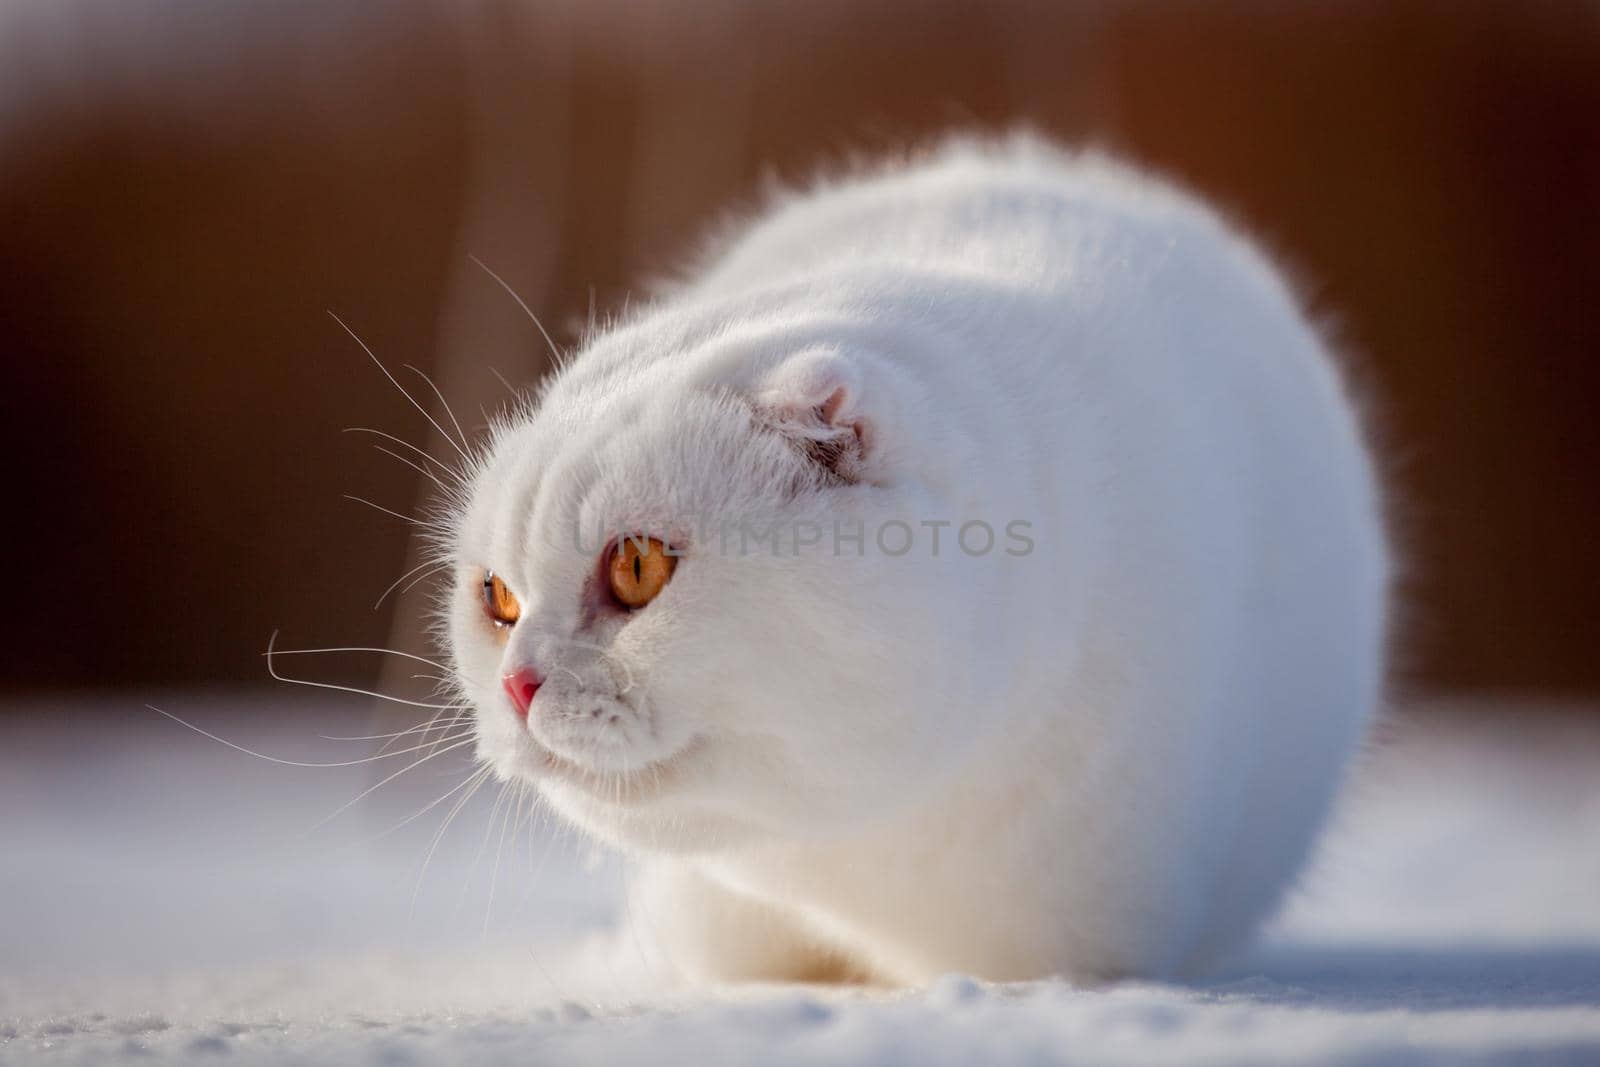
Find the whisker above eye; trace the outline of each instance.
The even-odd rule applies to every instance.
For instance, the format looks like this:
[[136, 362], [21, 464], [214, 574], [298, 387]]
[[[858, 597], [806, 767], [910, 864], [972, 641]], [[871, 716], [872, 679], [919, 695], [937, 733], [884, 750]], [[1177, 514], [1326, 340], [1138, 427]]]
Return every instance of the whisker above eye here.
[[356, 502], [361, 503], [383, 513], [411, 524], [427, 528], [433, 525], [423, 520], [385, 507], [365, 498], [350, 494], [343, 494], [344, 498]]
[[371, 434], [388, 440], [406, 449], [420, 457], [425, 461], [438, 467], [441, 472], [451, 477], [462, 490], [470, 487], [468, 481], [458, 470], [422, 449], [394, 435], [375, 428], [359, 426], [345, 428], [343, 432], [355, 432]]
[[514, 401], [520, 399], [520, 393], [504, 375], [496, 368], [489, 366], [488, 370], [510, 394]]
[[421, 582], [429, 578], [440, 570], [447, 570], [454, 565], [451, 560], [443, 560], [436, 569], [424, 573], [413, 579], [402, 588], [402, 593], [408, 592]]
[[380, 444], [373, 444], [372, 448], [397, 460], [432, 481], [440, 491], [448, 494], [452, 492], [451, 488], [438, 478], [434, 473], [404, 456]]
[[469, 455], [443, 428], [433, 417], [394, 376], [376, 356], [368, 345], [331, 309], [327, 312], [354, 341], [358, 344], [385, 376], [401, 393], [415, 409], [419, 411], [460, 456], [466, 462], [471, 463]]
[[420, 377], [431, 389], [446, 413], [455, 429], [463, 447], [470, 447], [470, 443], [461, 426], [441, 391], [430, 376], [412, 364], [404, 364], [405, 369], [409, 370]]
[[508, 282], [475, 255], [469, 254], [469, 259], [492, 278], [498, 285], [508, 293], [530, 319], [545, 341], [550, 351], [555, 365], [560, 368], [564, 361], [564, 356], [536, 315], [529, 306], [511, 286]]
[[419, 572], [424, 572], [412, 583], [406, 586], [407, 592], [415, 584], [440, 571], [448, 568], [452, 565], [449, 560], [441, 561], [429, 559], [408, 570], [387, 587], [373, 605], [375, 612], [382, 604], [400, 585]]

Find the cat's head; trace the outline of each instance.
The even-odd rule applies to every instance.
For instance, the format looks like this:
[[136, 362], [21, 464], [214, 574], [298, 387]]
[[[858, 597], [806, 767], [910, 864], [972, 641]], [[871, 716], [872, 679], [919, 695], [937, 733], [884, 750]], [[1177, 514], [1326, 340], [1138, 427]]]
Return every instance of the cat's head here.
[[602, 342], [496, 432], [450, 531], [455, 578], [446, 613], [452, 664], [479, 720], [479, 755], [504, 778], [531, 781], [565, 815], [611, 840], [648, 847], [695, 851], [777, 835], [801, 835], [872, 817], [911, 799], [956, 759], [978, 725], [963, 721], [977, 685], [968, 651], [971, 562], [946, 539], [944, 553], [900, 552], [904, 524], [925, 540], [924, 488], [895, 467], [904, 407], [864, 359], [837, 347], [766, 338], [708, 340], [664, 360], [638, 358], [652, 338], [634, 331]]

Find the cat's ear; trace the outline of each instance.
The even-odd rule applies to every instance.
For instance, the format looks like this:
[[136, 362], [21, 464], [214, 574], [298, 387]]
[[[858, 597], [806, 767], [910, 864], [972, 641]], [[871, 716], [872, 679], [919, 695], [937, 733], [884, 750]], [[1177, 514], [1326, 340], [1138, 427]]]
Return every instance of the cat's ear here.
[[871, 424], [861, 405], [861, 376], [850, 358], [831, 350], [805, 351], [784, 361], [762, 380], [753, 398], [758, 417], [791, 440], [827, 474], [844, 482], [858, 482], [865, 475], [871, 443]]

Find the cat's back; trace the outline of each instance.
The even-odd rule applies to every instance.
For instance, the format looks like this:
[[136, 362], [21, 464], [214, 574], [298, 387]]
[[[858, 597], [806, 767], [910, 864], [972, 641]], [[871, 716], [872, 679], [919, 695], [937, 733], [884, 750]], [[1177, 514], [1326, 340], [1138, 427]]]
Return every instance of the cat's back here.
[[1239, 253], [1229, 232], [1202, 205], [1169, 186], [1096, 153], [1071, 153], [1025, 135], [1001, 140], [953, 139], [924, 155], [824, 179], [805, 191], [786, 193], [716, 247], [707, 267], [691, 284], [704, 294], [768, 287], [808, 277], [833, 278], [844, 270], [860, 276], [883, 272], [987, 278], [1037, 291], [1064, 290], [1082, 282], [1085, 273], [1170, 258], [1173, 249], [1202, 247], [1215, 257]]

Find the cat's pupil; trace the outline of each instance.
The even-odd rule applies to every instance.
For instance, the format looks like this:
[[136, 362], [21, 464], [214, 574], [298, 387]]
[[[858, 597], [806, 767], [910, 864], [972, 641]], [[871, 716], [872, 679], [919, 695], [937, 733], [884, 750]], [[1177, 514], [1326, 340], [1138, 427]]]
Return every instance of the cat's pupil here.
[[636, 583], [642, 580], [642, 555], [635, 555], [633, 562], [633, 572]]

